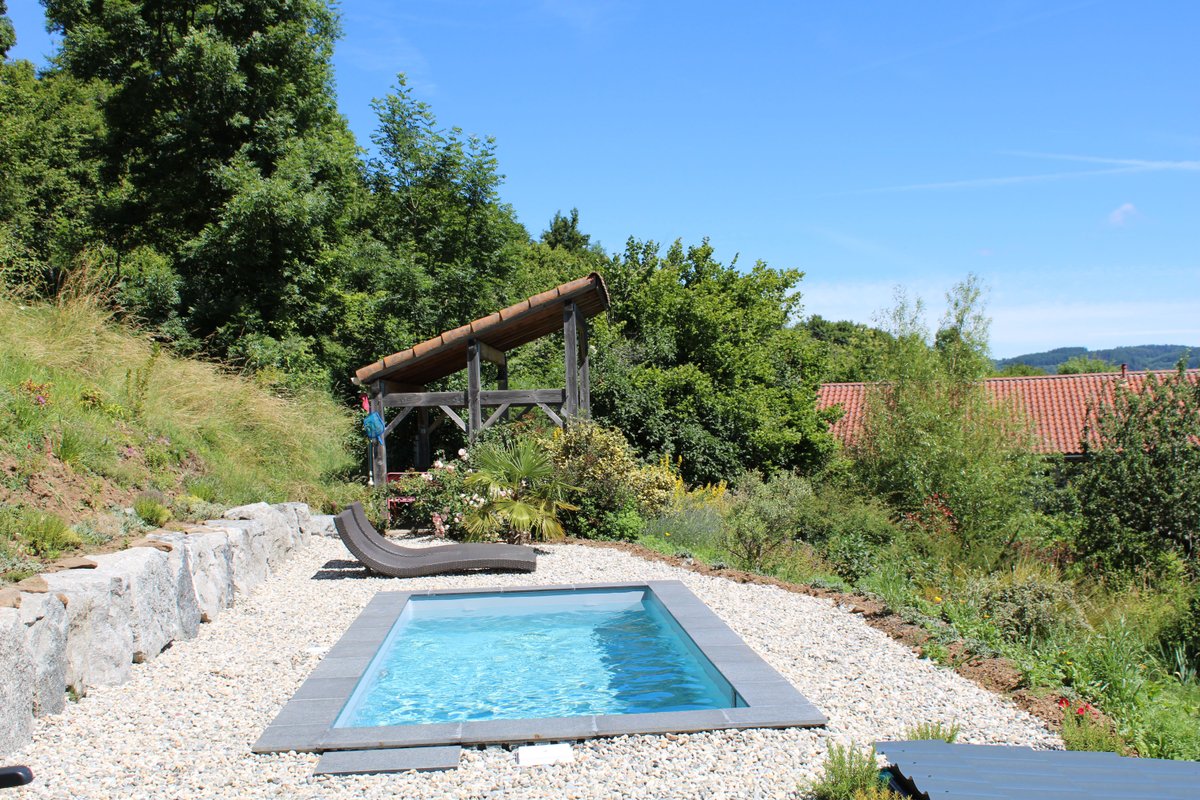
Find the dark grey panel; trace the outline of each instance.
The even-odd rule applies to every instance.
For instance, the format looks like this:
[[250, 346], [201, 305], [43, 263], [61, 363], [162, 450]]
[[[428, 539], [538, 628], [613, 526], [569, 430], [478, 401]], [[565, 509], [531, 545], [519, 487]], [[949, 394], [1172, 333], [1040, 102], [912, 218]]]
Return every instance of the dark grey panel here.
[[1119, 757], [1111, 753], [1036, 751], [1026, 747], [984, 746], [929, 741], [925, 742], [880, 742], [875, 747], [885, 756], [903, 785], [921, 797], [971, 800], [986, 798], [1001, 800], [1052, 800], [1056, 798], [1086, 798], [1090, 800], [1196, 800], [1200, 795], [1200, 763]]

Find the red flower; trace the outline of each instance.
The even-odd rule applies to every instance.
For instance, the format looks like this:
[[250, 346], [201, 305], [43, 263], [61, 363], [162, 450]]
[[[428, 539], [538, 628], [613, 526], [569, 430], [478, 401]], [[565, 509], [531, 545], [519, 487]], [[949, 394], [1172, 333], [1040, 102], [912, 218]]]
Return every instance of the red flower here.
[[1062, 708], [1066, 708], [1070, 705], [1070, 701], [1065, 697], [1060, 697], [1057, 703], [1058, 707]]

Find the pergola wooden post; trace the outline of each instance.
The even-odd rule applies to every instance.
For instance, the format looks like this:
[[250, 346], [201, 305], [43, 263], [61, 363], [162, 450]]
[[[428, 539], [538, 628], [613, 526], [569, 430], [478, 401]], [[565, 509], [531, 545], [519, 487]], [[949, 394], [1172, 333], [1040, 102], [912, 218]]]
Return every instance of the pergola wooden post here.
[[[386, 447], [386, 429], [385, 434], [375, 443], [372, 449], [372, 476], [374, 484], [381, 485], [386, 479], [387, 452]], [[371, 411], [379, 414], [381, 419], [384, 417], [384, 405], [382, 383], [372, 385], [369, 397], [369, 406]]]
[[[430, 436], [447, 418], [473, 439], [495, 423], [508, 420], [511, 407], [519, 408], [518, 419], [539, 408], [559, 427], [579, 416], [590, 416], [590, 362], [587, 319], [608, 309], [608, 292], [600, 275], [594, 274], [560, 286], [357, 370], [354, 381], [368, 389], [371, 410], [384, 414], [387, 408], [400, 410], [385, 427], [384, 440], [406, 416], [416, 411], [417, 431], [413, 451], [415, 467], [426, 469], [432, 461]], [[564, 337], [564, 389], [510, 390], [507, 351], [554, 332], [561, 323]], [[467, 369], [467, 391], [429, 392], [425, 386], [462, 369]], [[376, 444], [371, 466], [373, 481], [381, 486], [387, 479], [387, 452], [385, 444]], [[482, 361], [497, 364], [497, 389], [485, 389], [482, 380]], [[445, 415], [431, 422], [430, 411], [439, 408]], [[465, 420], [455, 409], [466, 409]], [[485, 417], [484, 408], [496, 409]]]
[[573, 418], [578, 413], [579, 403], [578, 342], [578, 311], [576, 305], [572, 302], [566, 302], [563, 309], [564, 353], [564, 365], [566, 392], [564, 410], [567, 418]]

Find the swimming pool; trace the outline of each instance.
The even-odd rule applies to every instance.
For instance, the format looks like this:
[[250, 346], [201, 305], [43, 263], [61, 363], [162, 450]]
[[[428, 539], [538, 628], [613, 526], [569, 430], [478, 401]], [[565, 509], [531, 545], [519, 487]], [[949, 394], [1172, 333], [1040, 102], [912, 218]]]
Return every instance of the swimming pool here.
[[512, 588], [471, 591], [379, 592], [297, 691], [253, 747], [254, 752], [350, 750], [573, 740], [627, 734], [682, 732], [732, 728], [820, 726], [825, 717], [678, 580], [641, 583]]
[[605, 589], [457, 594], [411, 598], [336, 721], [335, 727], [364, 727], [473, 720], [641, 713], [727, 708], [740, 704], [732, 687], [688, 637], [649, 589]]

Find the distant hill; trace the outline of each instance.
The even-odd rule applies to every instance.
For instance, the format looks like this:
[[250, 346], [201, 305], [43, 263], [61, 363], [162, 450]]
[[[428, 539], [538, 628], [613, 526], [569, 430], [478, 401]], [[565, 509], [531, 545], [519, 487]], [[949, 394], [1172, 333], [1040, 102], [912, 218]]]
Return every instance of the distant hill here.
[[1084, 347], [1064, 347], [1042, 352], [995, 360], [998, 369], [1015, 364], [1022, 364], [1043, 369], [1049, 373], [1055, 373], [1060, 365], [1074, 357], [1084, 357], [1101, 360], [1117, 365], [1124, 363], [1131, 370], [1150, 370], [1173, 369], [1184, 351], [1190, 351], [1188, 367], [1200, 369], [1200, 346], [1168, 345], [1155, 345], [1124, 346], [1108, 349], [1090, 350]]

